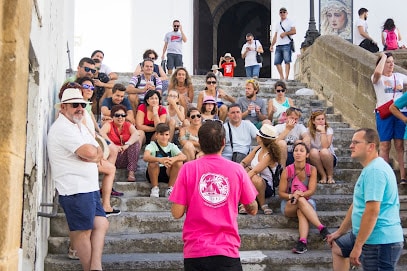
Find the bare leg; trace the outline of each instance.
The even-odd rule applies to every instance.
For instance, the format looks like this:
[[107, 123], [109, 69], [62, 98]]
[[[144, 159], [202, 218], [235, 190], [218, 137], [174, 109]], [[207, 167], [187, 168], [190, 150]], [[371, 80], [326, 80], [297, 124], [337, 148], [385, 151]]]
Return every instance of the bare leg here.
[[152, 187], [158, 186], [158, 179], [160, 168], [158, 163], [149, 163], [148, 166], [148, 172], [150, 180]]
[[70, 233], [71, 239], [73, 246], [77, 251], [77, 255], [79, 256], [82, 267], [84, 271], [88, 271], [90, 270], [91, 262], [91, 241], [90, 243], [91, 230], [87, 230], [83, 231], [71, 231]]
[[105, 236], [109, 226], [109, 223], [106, 217], [98, 216], [96, 216], [94, 222], [94, 227], [91, 234], [91, 261], [90, 269], [93, 270], [102, 270], [102, 257], [104, 245]]
[[299, 237], [302, 238], [307, 239], [309, 232], [309, 224], [307, 219], [303, 213], [302, 213], [301, 209], [297, 209], [297, 215], [299, 223]]
[[173, 142], [174, 135], [175, 131], [175, 128], [176, 124], [174, 119], [170, 119], [168, 123], [168, 124], [170, 128], [170, 135], [169, 142]]
[[227, 107], [226, 105], [222, 105], [219, 109], [219, 119], [223, 121], [223, 123], [226, 119], [227, 115]]
[[327, 181], [327, 174], [325, 171], [322, 160], [320, 156], [320, 151], [317, 149], [313, 148], [310, 152], [310, 160], [311, 164], [315, 166], [317, 169], [317, 170], [321, 177], [319, 183], [325, 184]]
[[383, 158], [385, 161], [389, 163], [389, 154], [391, 146], [391, 142], [389, 141], [382, 141], [384, 142], [380, 142], [379, 149], [379, 156]]
[[137, 94], [128, 94], [128, 98], [131, 105], [133, 109], [134, 115], [136, 114], [139, 103], [139, 99]]
[[298, 208], [301, 209], [301, 213], [305, 216], [308, 221], [316, 227], [320, 226], [322, 224], [319, 219], [316, 212], [306, 198], [302, 197], [299, 197], [297, 201]]
[[404, 140], [402, 139], [395, 139], [394, 141], [394, 145], [397, 155], [397, 160], [399, 164], [400, 175], [401, 179], [405, 179], [406, 178], [406, 174], [404, 166]]
[[280, 80], [284, 80], [284, 77], [282, 68], [281, 64], [277, 64], [276, 67], [279, 73], [280, 79]]
[[186, 155], [187, 159], [186, 161], [190, 161], [195, 160], [195, 151], [196, 153], [195, 146], [190, 142], [186, 142], [183, 147], [182, 150], [182, 152]]
[[286, 63], [285, 66], [285, 71], [286, 77], [285, 75], [285, 80], [288, 80], [289, 75], [290, 71], [290, 63]]
[[266, 185], [264, 181], [260, 176], [256, 175], [253, 175], [251, 179], [255, 187], [258, 192], [257, 199], [258, 201], [260, 206], [263, 206], [265, 203], [265, 195]]
[[327, 175], [328, 179], [328, 183], [335, 183], [333, 176], [334, 164], [333, 166], [334, 157], [330, 152], [328, 149], [324, 148], [325, 149], [321, 149], [320, 153], [321, 157], [321, 161]]
[[102, 180], [102, 203], [103, 207], [106, 212], [111, 212], [113, 209], [110, 203], [111, 194], [115, 175], [116, 169], [116, 167], [108, 161], [106, 160], [102, 160], [98, 168], [100, 173], [104, 173], [104, 176]]
[[168, 186], [170, 187], [174, 186], [176, 179], [178, 175], [179, 171], [181, 168], [183, 164], [184, 163], [180, 161], [176, 161], [178, 162], [173, 163], [171, 167], [167, 172], [169, 177], [169, 181]]
[[332, 249], [333, 267], [333, 271], [349, 271], [350, 269], [350, 263], [349, 258], [345, 258], [342, 256], [342, 252], [338, 245], [337, 246], [336, 242], [332, 242]]

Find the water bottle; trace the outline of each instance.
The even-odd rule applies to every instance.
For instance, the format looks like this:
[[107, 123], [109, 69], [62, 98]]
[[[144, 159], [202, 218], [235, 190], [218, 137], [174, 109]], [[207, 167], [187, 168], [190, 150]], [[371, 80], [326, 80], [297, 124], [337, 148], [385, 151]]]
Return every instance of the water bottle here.
[[[256, 113], [255, 109], [252, 109], [250, 113], [252, 117], [256, 117]], [[249, 104], [255, 106], [255, 104], [253, 103]]]

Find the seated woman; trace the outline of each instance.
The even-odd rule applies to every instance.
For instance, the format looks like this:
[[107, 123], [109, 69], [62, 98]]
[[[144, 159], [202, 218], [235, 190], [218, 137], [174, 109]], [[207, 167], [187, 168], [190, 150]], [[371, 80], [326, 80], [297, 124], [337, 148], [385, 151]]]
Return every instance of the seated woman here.
[[294, 107], [294, 103], [292, 99], [285, 96], [287, 89], [285, 82], [281, 81], [277, 81], [274, 88], [276, 92], [276, 97], [269, 100], [268, 103], [268, 117], [274, 125], [284, 123], [286, 118], [286, 110], [290, 107]]
[[334, 167], [336, 166], [337, 159], [334, 152], [334, 148], [332, 143], [333, 139], [333, 129], [329, 125], [326, 120], [326, 113], [322, 110], [313, 111], [309, 120], [307, 129], [310, 136], [310, 143], [311, 147], [310, 154], [310, 160], [311, 164], [315, 166], [319, 173], [321, 178], [319, 183], [324, 184], [326, 183], [331, 184], [335, 183], [333, 176]]
[[206, 82], [206, 86], [204, 90], [199, 93], [197, 101], [197, 108], [201, 108], [204, 100], [206, 96], [211, 96], [215, 98], [219, 112], [219, 116], [220, 120], [225, 121], [227, 114], [227, 106], [224, 104], [223, 99], [227, 100], [231, 103], [235, 103], [236, 101], [235, 97], [230, 96], [222, 89], [217, 87], [217, 78], [215, 74], [211, 72], [209, 72], [206, 76], [205, 80]]
[[317, 227], [324, 241], [329, 234], [329, 230], [320, 222], [316, 212], [316, 203], [311, 197], [315, 192], [317, 185], [317, 172], [315, 167], [307, 163], [306, 160], [309, 155], [309, 150], [307, 146], [304, 142], [299, 142], [294, 145], [294, 163], [286, 167], [282, 172], [279, 187], [279, 197], [282, 199], [281, 204], [281, 213], [288, 217], [298, 217], [299, 225], [299, 240], [296, 245], [292, 250], [293, 253], [301, 254], [307, 251], [307, 239], [309, 231], [309, 223], [310, 223]]
[[[178, 138], [179, 132], [180, 127], [187, 126], [187, 122], [185, 118], [185, 108], [179, 104], [179, 93], [175, 90], [171, 90], [168, 92], [167, 101], [168, 104], [166, 108], [167, 110], [167, 121], [170, 128], [170, 137], [169, 141], [175, 143], [174, 140], [178, 142]], [[174, 134], [176, 134], [175, 138]]]
[[211, 119], [219, 119], [218, 112], [217, 104], [213, 96], [206, 96], [203, 102], [201, 109], [202, 120]]
[[[265, 202], [265, 200], [275, 194], [274, 187], [275, 187], [274, 183], [279, 176], [275, 175], [281, 173], [281, 166], [277, 165], [280, 158], [280, 148], [276, 143], [277, 133], [274, 127], [269, 124], [264, 124], [257, 133], [256, 140], [258, 144], [248, 155], [248, 156], [241, 161], [242, 166], [246, 169], [251, 180], [258, 191], [257, 200], [265, 215], [271, 215], [273, 212]], [[239, 208], [239, 213], [246, 213], [243, 204]]]
[[[155, 72], [152, 74], [158, 77], [159, 77], [162, 83], [162, 92], [164, 95], [168, 89], [168, 79], [166, 74], [163, 69], [160, 65], [154, 63], [153, 72]], [[154, 62], [158, 59], [158, 54], [152, 49], [147, 49], [143, 54], [143, 59], [150, 59]], [[136, 67], [136, 68], [133, 74], [134, 76], [138, 76], [139, 75], [143, 72], [141, 63], [139, 63]]]
[[192, 84], [192, 80], [188, 72], [185, 68], [179, 66], [171, 76], [168, 88], [169, 90], [175, 89], [179, 94], [179, 99], [180, 105], [184, 107], [185, 109], [186, 110], [190, 108], [194, 98], [194, 89]]
[[118, 152], [116, 162], [115, 161], [116, 168], [127, 168], [128, 172], [128, 181], [132, 182], [136, 181], [135, 176], [135, 172], [137, 168], [138, 159], [141, 146], [140, 142], [143, 142], [144, 133], [143, 131], [139, 131], [129, 122], [125, 121], [126, 113], [126, 107], [122, 105], [116, 105], [112, 107], [111, 114], [113, 121], [104, 123], [100, 131], [101, 135], [115, 146]]
[[156, 139], [155, 133], [156, 129], [155, 127], [160, 123], [166, 123], [167, 117], [167, 113], [166, 108], [161, 105], [161, 96], [159, 92], [155, 90], [150, 90], [145, 94], [144, 103], [139, 105], [137, 110], [136, 119], [136, 126], [138, 130], [144, 131], [146, 140], [145, 143], [148, 144]]
[[198, 135], [198, 131], [202, 123], [201, 118], [201, 114], [197, 108], [191, 107], [187, 112], [187, 117], [190, 123], [189, 127], [185, 127], [180, 130], [179, 140], [182, 147], [182, 151], [187, 157], [186, 161], [190, 161], [196, 159], [200, 151], [200, 147]]

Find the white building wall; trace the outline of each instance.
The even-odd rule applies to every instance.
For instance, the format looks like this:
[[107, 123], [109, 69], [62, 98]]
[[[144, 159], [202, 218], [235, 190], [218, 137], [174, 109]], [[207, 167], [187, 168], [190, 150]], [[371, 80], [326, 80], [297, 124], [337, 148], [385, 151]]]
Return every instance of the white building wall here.
[[46, 137], [48, 129], [54, 118], [53, 106], [61, 85], [65, 78], [65, 71], [68, 66], [68, 59], [66, 55], [66, 41], [72, 41], [74, 32], [73, 23], [74, 13], [73, 2], [68, 0], [37, 0], [37, 7], [32, 9], [32, 19], [30, 39], [33, 52], [29, 57], [37, 59], [31, 62], [28, 92], [28, 104], [23, 106], [28, 106], [27, 123], [27, 136], [24, 193], [24, 204], [22, 238], [22, 256], [20, 270], [44, 270], [44, 259], [47, 255], [48, 247], [47, 241], [49, 234], [49, 218], [36, 217], [38, 211], [50, 212], [50, 208], [40, 208], [41, 202], [51, 202], [54, 194], [54, 187], [50, 179], [46, 149]]
[[[100, 49], [105, 52], [105, 63], [110, 66], [116, 71], [132, 71], [141, 60], [143, 51], [148, 48], [155, 49], [160, 56], [162, 51], [164, 34], [172, 29], [171, 23], [174, 18], [180, 19], [189, 40], [184, 45], [184, 63], [188, 70], [192, 71], [193, 47], [193, 0], [152, 0], [148, 1], [136, 0], [123, 0], [119, 1], [101, 0], [81, 0], [76, 2], [75, 35], [75, 50], [74, 65], [75, 69], [81, 57], [90, 55], [93, 50]], [[358, 17], [357, 12], [360, 7], [366, 7], [369, 11], [369, 32], [376, 41], [380, 42], [381, 26], [387, 17], [393, 17], [397, 25], [399, 25], [403, 36], [407, 37], [407, 21], [407, 17], [403, 15], [404, 0], [392, 0], [391, 3], [372, 0], [353, 0], [353, 7], [354, 20]], [[304, 40], [305, 33], [308, 28], [309, 16], [309, 1], [303, 0], [271, 0], [271, 17], [272, 33], [279, 20], [278, 9], [283, 6], [288, 9], [289, 17], [296, 22], [297, 33], [295, 40], [297, 51], [292, 59], [295, 62], [301, 44]], [[314, 0], [316, 24], [319, 30], [319, 0]], [[273, 78], [277, 78], [278, 74], [274, 67], [272, 71]], [[295, 74], [291, 71], [291, 77]]]

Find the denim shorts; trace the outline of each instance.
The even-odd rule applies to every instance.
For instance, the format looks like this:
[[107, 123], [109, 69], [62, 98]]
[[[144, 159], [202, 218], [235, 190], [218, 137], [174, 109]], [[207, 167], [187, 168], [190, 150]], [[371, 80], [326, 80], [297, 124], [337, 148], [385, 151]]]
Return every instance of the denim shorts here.
[[246, 75], [246, 77], [252, 78], [255, 77], [259, 77], [260, 67], [260, 65], [256, 64], [258, 65], [254, 65], [245, 67]]
[[290, 43], [285, 45], [280, 45], [276, 46], [274, 61], [274, 65], [280, 65], [283, 61], [283, 59], [285, 63], [291, 63], [291, 58], [292, 54], [291, 47]]
[[85, 230], [89, 230], [93, 229], [94, 225], [94, 220], [95, 216], [99, 216], [106, 217], [105, 212], [101, 204], [99, 191], [96, 191], [87, 193], [82, 193], [71, 195], [65, 196], [59, 195], [59, 202], [63, 209], [65, 213], [68, 226], [70, 231]]
[[167, 53], [167, 68], [172, 70], [172, 69], [180, 67], [183, 67], [182, 55], [180, 54]]
[[[287, 202], [287, 200], [282, 200], [281, 203], [280, 210], [283, 215], [285, 214], [285, 209]], [[314, 199], [310, 198], [309, 200], [308, 198], [308, 203], [312, 206], [315, 211], [316, 211], [316, 203]]]
[[[405, 127], [406, 127], [405, 123], [393, 115], [392, 115], [385, 119], [381, 119], [379, 114], [380, 113], [376, 112], [376, 124], [380, 140], [380, 142], [389, 141], [393, 139], [404, 139], [404, 137]], [[407, 116], [407, 112], [402, 112], [404, 116]]]
[[[364, 244], [362, 250], [362, 254], [360, 258], [364, 271], [377, 270], [385, 271], [389, 270], [395, 270], [395, 267], [401, 255], [403, 247], [403, 242], [396, 242], [398, 243], [382, 244], [372, 245]], [[354, 246], [355, 241], [356, 237], [352, 232], [348, 232], [348, 233], [342, 236], [335, 240], [336, 244], [340, 247], [343, 257], [348, 258]]]

